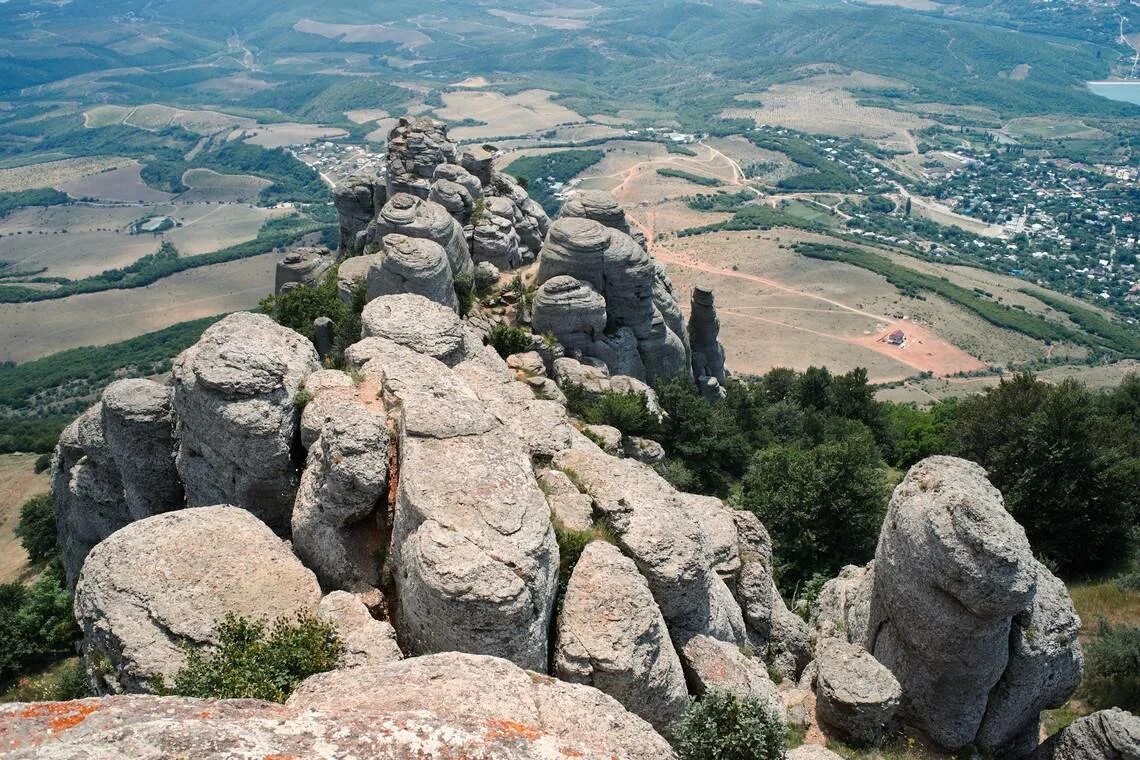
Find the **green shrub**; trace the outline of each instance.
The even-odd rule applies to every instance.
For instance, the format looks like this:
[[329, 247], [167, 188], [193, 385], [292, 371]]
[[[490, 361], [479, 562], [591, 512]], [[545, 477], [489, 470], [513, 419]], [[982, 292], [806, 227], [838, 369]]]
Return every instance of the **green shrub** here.
[[643, 436], [652, 436], [660, 433], [660, 421], [656, 415], [649, 410], [645, 395], [637, 392], [619, 393], [610, 391], [603, 393], [588, 405], [584, 418], [589, 424], [608, 425], [617, 428], [626, 435]]
[[54, 503], [51, 494], [41, 494], [31, 498], [22, 505], [19, 520], [15, 532], [33, 564], [46, 563], [59, 555], [58, 541]]
[[1134, 713], [1140, 712], [1140, 627], [1124, 625], [1113, 627], [1102, 619], [1098, 635], [1085, 648], [1085, 673], [1081, 688], [1081, 695], [1096, 709], [1119, 707]]
[[333, 669], [343, 655], [344, 647], [335, 634], [334, 625], [301, 613], [295, 619], [280, 618], [268, 628], [262, 623], [228, 614], [218, 628], [219, 646], [210, 652], [188, 647], [186, 665], [174, 676], [173, 693], [199, 698], [249, 698], [284, 702], [300, 682], [311, 675]]
[[79, 634], [73, 615], [71, 595], [62, 587], [60, 575], [50, 568], [31, 586], [15, 583], [0, 584], [0, 654], [0, 683], [6, 683], [70, 652]]
[[51, 452], [45, 452], [37, 457], [34, 464], [34, 472], [38, 474], [48, 470], [51, 466], [53, 456]]
[[529, 332], [517, 326], [511, 326], [504, 323], [498, 323], [491, 329], [486, 338], [487, 343], [494, 347], [498, 354], [505, 359], [511, 355], [532, 350], [532, 340]]
[[674, 730], [676, 749], [681, 760], [777, 760], [784, 757], [786, 747], [785, 728], [778, 716], [765, 704], [755, 697], [741, 698], [729, 693], [713, 690], [689, 705]]
[[94, 696], [83, 665], [78, 658], [69, 658], [55, 664], [40, 674], [22, 677], [8, 690], [0, 695], [0, 702], [66, 701]]
[[471, 275], [460, 274], [455, 277], [453, 283], [454, 290], [458, 300], [460, 316], [465, 316], [469, 314], [474, 307], [476, 300], [474, 281]]

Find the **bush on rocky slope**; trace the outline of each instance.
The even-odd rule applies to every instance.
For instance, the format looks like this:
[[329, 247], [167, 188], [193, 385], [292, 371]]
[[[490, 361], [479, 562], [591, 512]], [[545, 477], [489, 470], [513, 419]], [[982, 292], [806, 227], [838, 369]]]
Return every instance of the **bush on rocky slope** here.
[[742, 698], [728, 692], [710, 691], [689, 706], [675, 729], [675, 745], [681, 760], [776, 760], [785, 756], [785, 726], [771, 708], [754, 697]]

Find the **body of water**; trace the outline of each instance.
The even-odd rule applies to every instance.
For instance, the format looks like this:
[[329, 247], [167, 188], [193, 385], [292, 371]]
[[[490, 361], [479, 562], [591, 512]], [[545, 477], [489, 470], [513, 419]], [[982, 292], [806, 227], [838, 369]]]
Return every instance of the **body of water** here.
[[1140, 105], [1140, 81], [1119, 82], [1088, 82], [1088, 89], [1095, 94], [1114, 100]]

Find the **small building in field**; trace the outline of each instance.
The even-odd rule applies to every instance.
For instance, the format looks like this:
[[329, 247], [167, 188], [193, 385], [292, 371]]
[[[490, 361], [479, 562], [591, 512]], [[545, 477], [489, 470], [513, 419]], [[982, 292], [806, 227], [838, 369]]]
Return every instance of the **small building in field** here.
[[905, 333], [901, 330], [895, 330], [888, 335], [887, 340], [888, 344], [898, 346], [905, 344]]

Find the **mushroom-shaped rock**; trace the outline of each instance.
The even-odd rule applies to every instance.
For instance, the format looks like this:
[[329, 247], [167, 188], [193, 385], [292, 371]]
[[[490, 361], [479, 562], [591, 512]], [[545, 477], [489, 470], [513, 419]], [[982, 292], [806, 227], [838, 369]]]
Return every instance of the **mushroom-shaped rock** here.
[[132, 518], [137, 519], [183, 507], [184, 493], [175, 465], [174, 421], [170, 387], [145, 379], [127, 379], [112, 382], [102, 393], [102, 421], [104, 438], [121, 476], [126, 506]]
[[1034, 752], [1031, 760], [1134, 760], [1140, 757], [1140, 717], [1118, 708], [1099, 711], [1078, 719], [1051, 737]]
[[436, 179], [432, 184], [427, 199], [438, 204], [447, 210], [459, 224], [465, 224], [469, 220], [475, 204], [474, 198], [466, 188], [456, 183], [446, 179]]
[[368, 243], [379, 243], [387, 234], [398, 233], [411, 237], [430, 240], [444, 247], [453, 277], [471, 277], [473, 273], [473, 264], [463, 229], [442, 205], [404, 193], [398, 193], [390, 198], [368, 229], [366, 235]]
[[281, 293], [286, 284], [291, 283], [307, 286], [318, 284], [334, 262], [335, 256], [327, 250], [322, 248], [303, 247], [289, 250], [277, 261], [275, 277], [275, 293]]
[[653, 292], [655, 273], [653, 262], [647, 252], [639, 246], [626, 234], [615, 231], [611, 235], [611, 242], [604, 255], [604, 295], [606, 300], [608, 320], [607, 327], [611, 330], [623, 327], [631, 328], [639, 340], [649, 338], [654, 316]]
[[540, 286], [535, 296], [532, 326], [538, 333], [551, 333], [569, 350], [587, 351], [603, 336], [607, 318], [605, 300], [590, 284], [568, 276], [556, 276]]
[[322, 406], [326, 419], [315, 442], [310, 447], [292, 515], [292, 534], [295, 552], [316, 574], [324, 588], [363, 592], [379, 586], [380, 567], [376, 555], [384, 549], [386, 533], [381, 523], [386, 510], [377, 510], [387, 492], [389, 439], [383, 406], [376, 398], [377, 388], [372, 391], [372, 399], [360, 399], [339, 393], [332, 394], [333, 401]]
[[912, 467], [891, 498], [875, 557], [874, 587], [871, 603], [868, 650], [895, 675], [903, 689], [904, 718], [917, 724], [938, 744], [952, 750], [973, 742], [983, 721], [989, 697], [1009, 663], [1012, 619], [1031, 605], [1038, 572], [1025, 533], [1004, 508], [1001, 495], [989, 482], [981, 466], [954, 457], [929, 457]]
[[682, 714], [688, 700], [685, 677], [660, 611], [636, 566], [615, 547], [605, 542], [595, 541], [588, 544], [574, 568], [567, 588], [558, 622], [558, 639], [554, 656], [554, 674], [563, 680], [589, 684], [612, 696], [632, 712], [646, 719], [663, 732]]
[[593, 220], [565, 217], [557, 220], [553, 223], [540, 253], [536, 281], [540, 286], [558, 275], [566, 275], [590, 284], [592, 288], [600, 294], [605, 294], [604, 260], [606, 251], [610, 245], [613, 231]]
[[380, 297], [368, 303], [362, 312], [362, 334], [365, 338], [372, 337], [384, 338], [441, 361], [449, 365], [460, 361], [468, 352], [468, 340], [458, 316], [454, 310], [416, 294], [400, 294]]
[[65, 758], [141, 758], [145, 760], [180, 757], [208, 760], [260, 760], [268, 756], [307, 758], [501, 758], [505, 760], [565, 760], [571, 758], [638, 760], [676, 760], [672, 748], [651, 726], [596, 689], [530, 673], [501, 659], [449, 653], [326, 673], [305, 680], [286, 706], [255, 700], [203, 700], [180, 697], [122, 696], [62, 703], [0, 705], [0, 732], [4, 737], [5, 757], [14, 760], [61, 760]]
[[90, 664], [97, 657], [111, 664], [100, 687], [108, 691], [149, 692], [157, 676], [170, 680], [187, 660], [183, 645], [215, 645], [217, 626], [228, 613], [267, 622], [299, 613], [315, 613], [320, 600], [320, 590], [314, 575], [297, 560], [286, 543], [249, 512], [232, 506], [212, 506], [168, 512], [129, 524], [94, 547], [85, 561], [75, 591], [75, 615], [83, 631], [85, 657]]
[[178, 419], [179, 449], [176, 464], [185, 488], [188, 506], [228, 503], [248, 509], [281, 534], [287, 534], [298, 481], [298, 468], [293, 456], [298, 421], [294, 400], [309, 374], [320, 367], [314, 347], [306, 338], [260, 314], [236, 313], [208, 327], [198, 342], [179, 355], [173, 363], [174, 409]]
[[321, 599], [317, 612], [317, 616], [333, 625], [338, 638], [345, 650], [339, 667], [350, 668], [393, 662], [403, 658], [397, 643], [395, 631], [389, 622], [374, 619], [365, 605], [357, 596], [344, 591], [334, 591]]
[[462, 166], [457, 164], [441, 164], [434, 169], [433, 180], [437, 182], [441, 180], [445, 180], [456, 184], [464, 188], [472, 199], [483, 196], [483, 184], [477, 177]]
[[443, 247], [433, 241], [394, 233], [383, 237], [383, 253], [378, 262], [371, 267], [368, 274], [367, 301], [372, 301], [381, 296], [409, 293], [421, 296], [458, 312], [459, 306], [449, 261]]
[[902, 694], [901, 687], [891, 672], [860, 646], [831, 638], [825, 640], [818, 649], [816, 684], [817, 713], [821, 721], [840, 735], [843, 740], [856, 745], [877, 746], [896, 728]]
[[473, 230], [471, 252], [473, 260], [477, 263], [489, 263], [501, 270], [511, 270], [517, 268], [523, 263], [519, 252], [519, 237], [510, 219], [495, 215], [483, 217]]
[[570, 195], [563, 205], [561, 213], [563, 217], [579, 217], [594, 220], [606, 226], [628, 234], [630, 230], [624, 209], [620, 205], [615, 197], [609, 192], [601, 190], [578, 190]]

